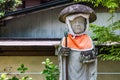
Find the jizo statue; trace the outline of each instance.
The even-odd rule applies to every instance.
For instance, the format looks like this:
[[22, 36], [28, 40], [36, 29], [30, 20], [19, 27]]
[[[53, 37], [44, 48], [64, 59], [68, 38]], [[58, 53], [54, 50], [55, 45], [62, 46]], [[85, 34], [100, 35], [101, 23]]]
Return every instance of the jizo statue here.
[[93, 43], [89, 35], [86, 33], [90, 23], [96, 20], [97, 17], [96, 16], [95, 12], [90, 7], [83, 5], [79, 4], [76, 4], [69, 6], [65, 8], [60, 12], [59, 16], [59, 20], [64, 23], [67, 24], [68, 32], [62, 40], [60, 46], [58, 50], [59, 63], [60, 67], [60, 76], [59, 80], [96, 80], [97, 74], [97, 66], [96, 51], [95, 51]]

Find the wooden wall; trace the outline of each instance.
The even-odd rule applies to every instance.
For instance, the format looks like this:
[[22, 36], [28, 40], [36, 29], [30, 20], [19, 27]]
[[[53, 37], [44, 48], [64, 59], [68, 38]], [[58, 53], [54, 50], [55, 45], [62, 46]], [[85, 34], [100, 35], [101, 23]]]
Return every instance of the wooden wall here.
[[58, 9], [51, 9], [53, 10], [43, 11], [39, 13], [30, 14], [17, 18], [14, 19], [6, 22], [6, 26], [2, 27], [1, 30], [1, 36], [4, 37], [14, 37], [19, 38], [17, 37], [22, 38], [58, 38], [63, 37], [63, 33], [62, 33], [64, 29], [65, 24], [60, 23], [58, 20], [58, 14], [60, 10]]
[[[7, 75], [10, 76], [15, 76], [12, 74], [17, 73], [19, 72], [16, 69], [22, 64], [24, 64], [26, 68], [27, 66], [28, 68], [28, 72], [27, 70], [26, 75], [17, 75], [18, 77], [23, 76], [28, 76], [28, 75], [34, 79], [32, 80], [44, 80], [45, 77], [44, 76], [40, 74], [40, 70], [41, 72], [44, 68], [44, 65], [42, 65], [42, 62], [45, 61], [46, 58], [52, 59], [50, 60], [54, 62], [54, 64], [58, 65], [58, 60], [57, 56], [0, 56], [0, 73], [9, 72], [11, 72], [12, 75]], [[101, 61], [99, 58], [98, 60], [98, 73], [97, 80], [120, 80], [120, 62], [118, 61]], [[19, 55], [19, 52], [18, 53]]]
[[120, 61], [103, 61], [99, 59], [98, 60], [98, 66], [97, 64], [98, 68], [98, 78], [97, 76], [98, 80], [120, 80]]
[[[23, 16], [17, 18], [11, 19], [13, 20], [6, 21], [6, 25], [2, 27], [1, 26], [1, 31], [0, 35], [3, 37], [7, 37], [24, 38], [60, 38], [64, 36], [64, 30], [66, 25], [62, 23], [58, 20], [58, 15], [63, 8], [63, 7], [61, 8], [51, 9], [30, 14], [26, 14]], [[112, 20], [108, 21], [108, 20], [111, 16], [111, 14], [106, 12], [97, 12], [97, 17], [98, 17], [96, 21], [95, 20], [94, 24], [103, 25], [107, 25], [115, 21], [120, 19], [120, 13], [115, 13], [114, 16], [115, 16]], [[89, 32], [87, 33], [91, 34], [91, 32]], [[120, 35], [120, 32], [118, 32], [119, 33]]]
[[[53, 56], [0, 56], [0, 74], [5, 73], [9, 73], [9, 72], [11, 73], [7, 76], [10, 77], [15, 75], [20, 78], [22, 76], [29, 76], [33, 78], [33, 80], [45, 80], [45, 77], [39, 73], [44, 69], [46, 68], [44, 67], [46, 66], [42, 65], [42, 62], [46, 60], [46, 58], [49, 58], [53, 63], [57, 65], [58, 63], [57, 57]], [[28, 70], [27, 70], [25, 75], [22, 74], [21, 76], [18, 71], [17, 70], [18, 66], [19, 68], [21, 64], [24, 64], [26, 68], [27, 66]], [[15, 74], [19, 74], [20, 75], [17, 75]], [[19, 55], [19, 52], [18, 53]]]

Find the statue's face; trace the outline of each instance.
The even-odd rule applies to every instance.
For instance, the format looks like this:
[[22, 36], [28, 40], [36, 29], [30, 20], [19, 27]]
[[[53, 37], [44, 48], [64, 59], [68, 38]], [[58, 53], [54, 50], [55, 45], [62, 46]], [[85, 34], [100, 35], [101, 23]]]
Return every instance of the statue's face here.
[[80, 16], [81, 17], [76, 17], [76, 18], [70, 21], [72, 29], [75, 34], [79, 34], [84, 32], [86, 28], [86, 22], [85, 18], [84, 18]]

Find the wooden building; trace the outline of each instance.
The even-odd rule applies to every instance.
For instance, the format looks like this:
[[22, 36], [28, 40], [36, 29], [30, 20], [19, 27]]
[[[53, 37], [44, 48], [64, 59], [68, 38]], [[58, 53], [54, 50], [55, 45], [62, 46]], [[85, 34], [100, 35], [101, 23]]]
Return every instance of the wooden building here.
[[[29, 69], [26, 75], [31, 75], [29, 76], [33, 77], [33, 80], [43, 80], [44, 76], [42, 75], [40, 75], [40, 71], [42, 70], [44, 66], [40, 63], [43, 61], [47, 58], [49, 58], [56, 64], [58, 64], [57, 56], [55, 56], [55, 46], [58, 45], [62, 37], [64, 36], [65, 24], [61, 23], [58, 19], [58, 15], [63, 8], [69, 5], [74, 4], [69, 0], [23, 0], [24, 5], [21, 5], [17, 11], [9, 12], [4, 16], [6, 17], [0, 21], [3, 23], [0, 28], [0, 66], [0, 73], [7, 72], [9, 72], [8, 70], [6, 71], [4, 70], [10, 68], [12, 74], [17, 73], [16, 68], [21, 64], [25, 64]], [[98, 61], [98, 80], [119, 80], [120, 78], [120, 71], [119, 66], [120, 68], [120, 62], [106, 61], [101, 61], [99, 58]], [[115, 21], [120, 19], [120, 15], [119, 11], [113, 14], [116, 16], [110, 21], [108, 23], [107, 18], [108, 20], [111, 15], [112, 14], [108, 13], [108, 10], [103, 8], [99, 8], [95, 9], [98, 18], [97, 19], [94, 23], [94, 24], [103, 25], [107, 25]], [[92, 35], [90, 31], [88, 32], [91, 36]], [[120, 32], [117, 33], [120, 34]]]

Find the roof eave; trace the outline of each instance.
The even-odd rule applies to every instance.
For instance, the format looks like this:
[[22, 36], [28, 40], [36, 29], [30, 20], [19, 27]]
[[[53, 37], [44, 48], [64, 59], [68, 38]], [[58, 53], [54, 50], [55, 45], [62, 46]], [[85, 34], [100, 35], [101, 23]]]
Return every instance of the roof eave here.
[[44, 9], [55, 6], [67, 3], [71, 2], [71, 0], [54, 0], [52, 1], [38, 5], [32, 7], [26, 8], [20, 10], [8, 12], [5, 14], [5, 17], [10, 16], [18, 15], [22, 14], [26, 13], [24, 14], [28, 13], [40, 10]]

